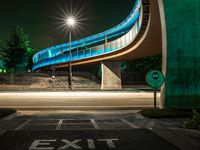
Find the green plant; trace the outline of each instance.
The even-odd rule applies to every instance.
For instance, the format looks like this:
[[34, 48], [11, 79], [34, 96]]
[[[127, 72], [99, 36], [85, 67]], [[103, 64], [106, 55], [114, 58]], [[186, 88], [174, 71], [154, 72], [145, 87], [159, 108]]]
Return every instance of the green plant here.
[[32, 55], [36, 52], [31, 48], [29, 47], [30, 43], [29, 36], [26, 34], [24, 32], [22, 27], [17, 26], [11, 33], [8, 40], [3, 44], [0, 43], [0, 60], [4, 63], [4, 67], [8, 68], [9, 69], [13, 68], [16, 70], [14, 71], [19, 71], [27, 69], [27, 68], [31, 68], [32, 64]]
[[160, 70], [161, 70], [162, 58], [162, 54], [157, 54], [159, 55], [156, 55], [144, 58], [131, 60], [129, 61], [124, 62], [124, 64], [127, 66], [123, 68], [126, 69], [123, 71], [128, 72], [139, 72], [144, 71], [142, 72], [147, 72], [153, 69]]
[[185, 117], [190, 117], [192, 116], [192, 112], [191, 110], [187, 110], [171, 109], [148, 109], [146, 110], [142, 110], [140, 113], [144, 116], [148, 118], [170, 118]]
[[183, 128], [192, 129], [200, 129], [200, 113], [195, 110], [193, 110], [193, 116], [190, 120], [189, 118], [185, 123], [184, 121]]

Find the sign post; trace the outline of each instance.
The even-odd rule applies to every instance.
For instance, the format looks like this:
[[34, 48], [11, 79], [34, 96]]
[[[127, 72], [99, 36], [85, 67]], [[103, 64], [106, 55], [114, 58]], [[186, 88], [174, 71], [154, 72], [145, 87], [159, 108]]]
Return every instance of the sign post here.
[[150, 87], [154, 90], [154, 109], [156, 109], [156, 94], [158, 93], [156, 93], [159, 88], [163, 85], [164, 81], [164, 77], [163, 73], [157, 70], [152, 70], [148, 72], [146, 76], [146, 81]]

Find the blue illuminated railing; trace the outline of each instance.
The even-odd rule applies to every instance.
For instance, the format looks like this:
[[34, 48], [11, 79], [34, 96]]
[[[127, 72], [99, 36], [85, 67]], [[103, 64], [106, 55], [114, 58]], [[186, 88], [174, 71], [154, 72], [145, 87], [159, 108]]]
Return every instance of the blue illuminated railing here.
[[[132, 12], [127, 19], [118, 26], [117, 27], [111, 29], [116, 29], [123, 25], [125, 21], [126, 23], [131, 21], [132, 23], [134, 22], [131, 29], [125, 34], [119, 38], [113, 41], [100, 45], [86, 49], [82, 50], [78, 50], [79, 47], [82, 47], [78, 43], [77, 41], [73, 42], [72, 43], [72, 49], [76, 49], [71, 52], [71, 61], [75, 61], [89, 58], [97, 56], [106, 54], [121, 49], [126, 46], [133, 42], [136, 37], [137, 37], [138, 33], [140, 30], [142, 22], [142, 15], [143, 17], [141, 0], [137, 0], [136, 4]], [[36, 54], [33, 58], [34, 61], [33, 70], [39, 69], [39, 68], [57, 64], [66, 63], [70, 61], [70, 57], [69, 54], [63, 54], [64, 52], [69, 51], [67, 44], [63, 44], [52, 48], [48, 48]], [[87, 40], [89, 41], [89, 38], [94, 38], [95, 40], [89, 42], [86, 42], [92, 44], [92, 42], [96, 43], [100, 41], [99, 35], [112, 30], [108, 30], [104, 32], [84, 39], [82, 40]], [[109, 35], [110, 37], [113, 36], [122, 34], [122, 30], [121, 33], [115, 33], [115, 35]], [[105, 35], [108, 36], [104, 34], [103, 40], [105, 40]], [[80, 44], [83, 46], [87, 45], [85, 44]]]

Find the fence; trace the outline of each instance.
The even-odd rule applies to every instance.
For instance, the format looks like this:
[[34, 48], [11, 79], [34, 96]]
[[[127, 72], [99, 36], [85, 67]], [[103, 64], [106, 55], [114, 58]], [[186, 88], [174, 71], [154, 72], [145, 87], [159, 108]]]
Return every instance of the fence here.
[[[68, 72], [62, 71], [58, 71], [54, 72], [54, 73], [50, 71], [38, 73], [36, 72], [26, 72], [16, 73], [11, 71], [10, 73], [2, 74], [0, 74], [0, 85], [1, 89], [16, 89], [14, 88], [23, 89], [68, 89]], [[73, 86], [73, 88], [77, 89], [78, 88], [84, 88], [99, 89], [100, 87], [100, 79], [91, 74], [87, 72], [73, 72], [72, 82]]]
[[[68, 89], [69, 86], [68, 81], [68, 72], [64, 71], [49, 71], [37, 73], [38, 72], [16, 72], [12, 71], [9, 73], [0, 74], [0, 88], [1, 90], [14, 89], [20, 90], [20, 89], [24, 90], [29, 89], [45, 89], [49, 90], [51, 89], [55, 90], [60, 89]], [[101, 79], [100, 77], [96, 77], [96, 76], [88, 72], [79, 71], [75, 71], [73, 72], [72, 81], [72, 85], [73, 89], [100, 89]], [[123, 71], [122, 76], [122, 84], [125, 85], [146, 85], [145, 78], [146, 73], [142, 72], [132, 73], [124, 73]]]

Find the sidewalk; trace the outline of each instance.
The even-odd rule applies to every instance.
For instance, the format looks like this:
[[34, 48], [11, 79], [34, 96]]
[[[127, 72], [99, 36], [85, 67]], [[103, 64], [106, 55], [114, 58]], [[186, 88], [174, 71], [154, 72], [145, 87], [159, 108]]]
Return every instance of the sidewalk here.
[[[110, 91], [81, 91], [77, 92], [4, 92], [0, 93], [0, 106], [3, 108], [12, 108], [20, 110], [100, 110], [105, 110], [103, 109], [110, 110], [127, 109], [131, 109], [148, 108], [153, 107], [153, 92], [140, 92], [120, 91], [116, 92]], [[158, 92], [157, 97], [157, 104], [159, 105], [160, 94]]]

